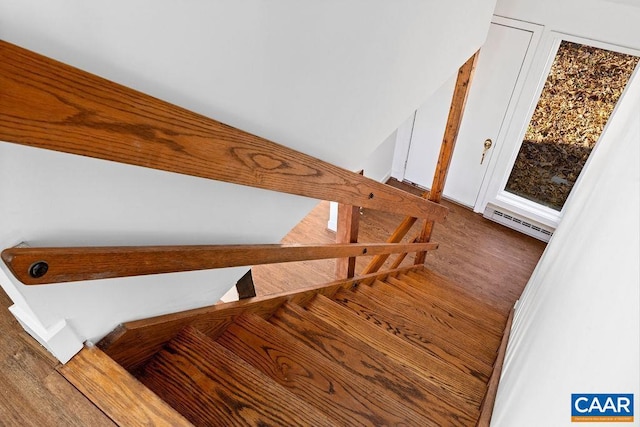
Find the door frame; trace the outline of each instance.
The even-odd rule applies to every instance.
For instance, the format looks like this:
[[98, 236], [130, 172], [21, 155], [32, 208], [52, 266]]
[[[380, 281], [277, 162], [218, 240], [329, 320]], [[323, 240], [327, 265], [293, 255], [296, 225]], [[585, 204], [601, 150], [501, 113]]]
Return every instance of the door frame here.
[[[544, 26], [497, 15], [493, 15], [491, 23], [527, 31], [532, 33], [531, 39], [524, 58], [520, 74], [515, 86], [498, 134], [494, 141], [494, 147], [487, 157], [487, 166], [473, 210], [477, 212], [483, 212], [486, 205], [485, 197], [490, 187], [487, 182], [493, 175], [496, 169], [498, 156], [506, 136], [506, 131], [516, 112], [516, 107], [519, 102], [522, 90], [528, 77], [530, 67], [534, 59], [544, 28]], [[411, 142], [417, 109], [405, 121], [398, 129], [396, 135], [396, 142], [391, 175], [402, 182], [405, 177]]]
[[[499, 152], [495, 153], [482, 185], [475, 211], [482, 212], [491, 204], [490, 210], [495, 207], [509, 211], [553, 229], [557, 227], [564, 213], [564, 208], [560, 211], [547, 207], [508, 192], [504, 190], [522, 143], [529, 123], [539, 100], [550, 70], [561, 42], [566, 41], [573, 42], [636, 56], [640, 56], [639, 50], [587, 38], [550, 30], [545, 30], [540, 34], [541, 38], [530, 69], [524, 80], [522, 89], [510, 118], [502, 125], [505, 130]], [[594, 150], [598, 149], [599, 143], [595, 144]], [[583, 170], [589, 167], [588, 161]], [[617, 112], [615, 108], [610, 117]]]

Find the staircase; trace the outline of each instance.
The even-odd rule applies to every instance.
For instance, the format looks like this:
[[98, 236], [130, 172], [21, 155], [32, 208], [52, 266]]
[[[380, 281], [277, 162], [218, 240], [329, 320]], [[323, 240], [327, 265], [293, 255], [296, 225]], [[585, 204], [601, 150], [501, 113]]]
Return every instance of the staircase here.
[[[142, 363], [130, 365], [130, 370], [141, 382], [195, 425], [297, 425], [345, 425], [476, 426], [506, 322], [506, 318], [446, 279], [420, 267], [411, 267], [360, 282], [350, 281], [331, 287], [329, 292], [306, 293], [302, 299], [291, 296], [278, 302], [275, 308], [268, 298], [255, 304], [247, 302], [244, 310], [232, 309], [236, 316], [222, 328], [202, 314], [181, 325], [179, 332]], [[119, 358], [118, 340], [107, 339], [101, 346], [108, 355], [113, 347], [115, 359]], [[153, 322], [154, 328], [163, 328], [170, 320]], [[266, 315], [256, 306], [271, 306]], [[222, 318], [218, 309], [215, 319]]]
[[[373, 425], [438, 426], [486, 425], [500, 363], [495, 361], [504, 348], [507, 318], [448, 280], [424, 269], [425, 254], [439, 246], [430, 240], [434, 224], [444, 220], [448, 210], [439, 204], [477, 54], [460, 68], [432, 189], [419, 197], [116, 84], [0, 40], [0, 75], [8, 82], [0, 99], [0, 140], [29, 146], [339, 203], [337, 244], [317, 244], [41, 247], [22, 245], [2, 250], [2, 259], [16, 280], [28, 286], [91, 280], [320, 259], [337, 259], [336, 282], [267, 297], [259, 297], [125, 323], [99, 342], [98, 348], [86, 347], [59, 371], [119, 425], [147, 425], [360, 426]], [[358, 209], [362, 207], [406, 216], [385, 243], [358, 243]], [[353, 276], [357, 256], [375, 257], [357, 278]], [[425, 221], [418, 236], [403, 243], [403, 239], [417, 220]], [[398, 268], [409, 253], [416, 253], [413, 266]], [[95, 297], [109, 305], [110, 298], [103, 287]], [[399, 254], [387, 270], [380, 272], [390, 254]], [[146, 303], [152, 305], [154, 290], [150, 289]], [[121, 307], [112, 302], [111, 311], [118, 313]]]

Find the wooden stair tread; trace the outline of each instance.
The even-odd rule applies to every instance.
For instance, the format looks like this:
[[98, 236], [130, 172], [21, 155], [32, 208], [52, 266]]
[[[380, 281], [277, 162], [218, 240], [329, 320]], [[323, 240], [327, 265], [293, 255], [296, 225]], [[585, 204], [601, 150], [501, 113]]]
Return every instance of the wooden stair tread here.
[[328, 359], [298, 342], [288, 334], [265, 320], [256, 316], [240, 316], [216, 341], [243, 358], [253, 366], [308, 403], [321, 409], [341, 425], [394, 425], [398, 424], [425, 425], [427, 420], [402, 404], [390, 398], [385, 390], [350, 373]]
[[428, 269], [422, 269], [410, 271], [405, 274], [398, 275], [398, 278], [408, 277], [420, 283], [420, 288], [427, 290], [447, 301], [455, 301], [463, 307], [473, 310], [483, 306], [486, 317], [502, 327], [503, 328], [509, 313], [501, 313], [501, 311], [472, 294], [458, 284], [443, 276]]
[[[494, 349], [499, 346], [501, 335], [487, 328], [475, 319], [460, 313], [456, 310], [446, 308], [428, 299], [419, 299], [413, 298], [395, 285], [400, 282], [393, 278], [388, 278], [386, 282], [375, 281], [372, 287], [361, 286], [359, 292], [373, 298], [377, 301], [384, 301], [396, 311], [401, 312], [419, 324], [436, 322], [440, 326], [446, 326], [457, 333], [463, 335], [466, 343], [464, 349], [469, 349], [469, 341], [475, 345], [470, 348]], [[455, 336], [448, 335], [452, 341], [457, 340]]]
[[435, 345], [419, 348], [381, 327], [371, 327], [373, 323], [356, 315], [349, 309], [323, 296], [319, 295], [305, 307], [311, 312], [319, 316], [326, 322], [375, 348], [400, 364], [410, 369], [426, 381], [430, 382], [442, 390], [446, 394], [442, 397], [460, 406], [465, 413], [472, 414], [479, 410], [484, 391], [484, 379], [486, 375], [468, 368], [460, 360], [453, 360], [451, 356]]
[[138, 381], [122, 367], [96, 347], [85, 347], [66, 364], [58, 368], [59, 372], [71, 383], [86, 396], [118, 425], [191, 426], [187, 420], [164, 401]]
[[471, 338], [463, 332], [456, 330], [439, 319], [427, 320], [425, 324], [417, 322], [408, 314], [396, 309], [396, 302], [392, 299], [388, 299], [379, 294], [372, 295], [366, 285], [357, 291], [342, 291], [333, 296], [333, 300], [346, 307], [364, 319], [395, 334], [419, 348], [430, 349], [435, 346], [443, 350], [447, 356], [447, 361], [451, 359], [457, 362], [464, 372], [477, 371], [482, 374], [479, 378], [482, 382], [488, 380], [495, 358], [497, 346], [492, 348], [477, 344], [475, 338]]
[[441, 389], [419, 377], [413, 372], [369, 345], [352, 337], [341, 330], [325, 322], [314, 314], [295, 304], [286, 304], [270, 318], [270, 322], [291, 335], [301, 342], [351, 373], [359, 376], [385, 389], [389, 393], [426, 418], [433, 426], [454, 425], [465, 426], [473, 424], [474, 420], [459, 407], [448, 402], [447, 396]]
[[483, 330], [490, 332], [497, 337], [501, 337], [503, 325], [503, 323], [494, 321], [490, 317], [496, 310], [489, 310], [484, 304], [475, 304], [471, 301], [462, 301], [462, 298], [450, 299], [444, 298], [440, 295], [435, 295], [425, 288], [424, 281], [419, 281], [407, 276], [400, 276], [396, 277], [389, 277], [383, 282], [388, 284], [407, 295], [413, 301], [418, 300], [422, 304], [428, 304], [437, 309], [448, 313], [458, 318], [475, 324]]
[[254, 369], [237, 356], [192, 327], [187, 327], [174, 339], [170, 342], [147, 363], [140, 377], [141, 381], [182, 413], [187, 418], [196, 425], [223, 425], [227, 426], [240, 425], [320, 425], [329, 426], [334, 424], [320, 412], [310, 407], [288, 391]]

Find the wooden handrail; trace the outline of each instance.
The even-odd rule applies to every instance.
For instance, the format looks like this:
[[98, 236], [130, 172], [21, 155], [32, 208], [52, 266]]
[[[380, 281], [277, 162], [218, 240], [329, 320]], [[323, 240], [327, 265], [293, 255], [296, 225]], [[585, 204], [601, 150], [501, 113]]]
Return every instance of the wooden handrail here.
[[341, 258], [388, 253], [398, 253], [437, 249], [437, 243], [415, 244], [358, 243], [354, 244], [293, 245], [275, 244], [253, 245], [226, 245], [115, 247], [75, 247], [41, 248], [19, 247], [7, 249], [2, 252], [2, 259], [17, 278], [24, 284], [32, 285], [133, 276], [275, 263], [335, 258]]
[[415, 196], [299, 152], [69, 66], [0, 40], [0, 140], [35, 147], [217, 180], [396, 213], [406, 213], [417, 217], [440, 221], [446, 217], [447, 209]]

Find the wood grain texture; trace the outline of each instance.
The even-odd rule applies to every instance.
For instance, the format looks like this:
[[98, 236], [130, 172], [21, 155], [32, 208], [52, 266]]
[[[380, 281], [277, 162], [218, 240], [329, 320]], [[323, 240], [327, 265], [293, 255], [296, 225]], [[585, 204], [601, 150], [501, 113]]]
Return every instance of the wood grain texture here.
[[416, 326], [420, 326], [424, 329], [428, 329], [432, 332], [438, 334], [440, 328], [447, 332], [443, 335], [476, 358], [481, 359], [480, 354], [487, 354], [487, 362], [490, 367], [495, 357], [495, 352], [499, 345], [501, 334], [485, 329], [473, 320], [428, 301], [418, 301], [391, 285], [377, 281], [377, 285], [373, 288], [363, 286], [358, 289], [358, 294], [363, 295], [383, 306], [390, 308], [412, 322]]
[[337, 425], [358, 425], [363, 426], [386, 425], [426, 425], [426, 420], [409, 408], [389, 396], [386, 390], [356, 376], [300, 343], [288, 334], [259, 317], [251, 316], [241, 316], [216, 340], [221, 344], [238, 355], [294, 394], [333, 418]]
[[461, 426], [471, 426], [474, 421], [458, 407], [436, 396], [438, 391], [433, 384], [423, 381], [407, 368], [387, 357], [376, 349], [332, 326], [313, 314], [294, 304], [286, 304], [269, 319], [269, 321], [307, 346], [343, 368], [349, 372], [383, 388], [395, 399], [402, 402], [425, 418], [429, 425], [442, 426], [446, 425]]
[[334, 424], [328, 418], [264, 375], [254, 369], [237, 356], [193, 328], [186, 328], [179, 336], [168, 344], [145, 368], [144, 372], [140, 377], [142, 382], [177, 409], [196, 426], [290, 426], [299, 425], [330, 426]]
[[239, 130], [72, 67], [4, 42], [0, 42], [0, 140], [41, 148], [195, 176], [315, 198], [400, 213], [407, 213], [417, 217], [441, 220], [446, 216], [446, 208], [275, 143]]
[[5, 292], [0, 288], [0, 426], [66, 426], [83, 427], [87, 426], [106, 427], [114, 427], [114, 423], [90, 401], [55, 370], [59, 362], [24, 331], [7, 308], [12, 304]]
[[106, 414], [119, 425], [191, 426], [188, 421], [96, 347], [86, 347], [65, 365], [59, 368], [60, 373], [94, 403]]
[[455, 147], [465, 108], [479, 52], [479, 50], [467, 60], [460, 68], [458, 72], [441, 147], [432, 185], [429, 191], [428, 199], [439, 204], [441, 200], [446, 180]]
[[[6, 249], [2, 252], [2, 259], [16, 277], [24, 284], [35, 285], [166, 273], [297, 261], [374, 255], [384, 253], [399, 253], [408, 251], [431, 250], [439, 246], [435, 243], [416, 244], [354, 243], [341, 244], [278, 244], [242, 245], [155, 246], [81, 247], [57, 247], [45, 248], [17, 247]], [[46, 262], [47, 270], [42, 276], [35, 277], [31, 274], [33, 266]]]
[[[516, 301], [520, 296], [545, 247], [545, 243], [490, 221], [462, 206], [443, 200], [442, 204], [448, 207], [450, 213], [446, 221], [438, 225], [434, 230], [432, 240], [440, 243], [438, 250], [429, 252], [427, 258], [428, 270], [446, 277], [455, 284], [456, 288], [499, 310], [503, 322]], [[335, 273], [335, 262], [331, 260], [257, 266], [253, 268], [256, 290], [259, 296], [333, 280]], [[326, 229], [329, 211], [328, 202], [321, 202], [283, 239], [282, 243], [307, 242], [334, 242], [335, 234]], [[359, 242], [384, 241], [404, 218], [400, 215], [365, 209], [361, 216]], [[417, 195], [423, 194], [425, 190], [390, 179], [389, 183]], [[363, 271], [369, 259], [358, 257], [356, 271]], [[412, 237], [420, 232], [417, 222], [409, 233]], [[409, 254], [403, 265], [413, 265], [413, 254]], [[383, 268], [390, 268], [392, 264], [390, 259]], [[402, 241], [409, 242], [408, 236]]]
[[427, 269], [421, 270], [418, 269], [409, 271], [405, 274], [399, 274], [398, 279], [410, 285], [415, 290], [419, 290], [426, 291], [433, 295], [437, 295], [441, 303], [448, 301], [455, 301], [456, 306], [461, 310], [468, 313], [476, 313], [476, 316], [481, 316], [485, 318], [487, 322], [492, 322], [494, 331], [497, 326], [498, 330], [502, 329], [507, 316], [485, 301], [480, 299], [473, 295], [466, 289], [444, 276]]
[[[503, 333], [498, 326], [488, 322], [484, 322], [485, 316], [481, 306], [469, 314], [457, 308], [454, 301], [450, 301], [450, 304], [430, 297], [425, 297], [421, 294], [405, 288], [401, 289], [397, 284], [402, 282], [396, 277], [389, 277], [383, 282], [378, 280], [374, 282], [372, 289], [376, 295], [382, 295], [385, 299], [397, 302], [398, 311], [406, 312], [418, 321], [424, 317], [440, 320], [440, 324], [462, 331], [476, 341], [480, 346], [497, 347]], [[492, 314], [496, 312], [495, 308], [491, 310]]]
[[[435, 203], [440, 203], [444, 189], [454, 150], [462, 120], [465, 107], [479, 52], [479, 50], [467, 60], [465, 64], [459, 69], [444, 134], [432, 184], [429, 193], [428, 199]], [[430, 241], [434, 226], [434, 222], [429, 220], [425, 220], [423, 227], [416, 241], [421, 242], [426, 242]], [[415, 264], [424, 264], [426, 255], [425, 251], [416, 255]]]
[[[455, 300], [449, 300], [436, 298], [431, 295], [414, 290], [415, 287], [420, 288], [420, 282], [407, 278], [403, 280], [399, 277], [388, 277], [384, 283], [378, 281], [374, 282], [374, 287], [390, 287], [394, 290], [388, 292], [401, 301], [401, 304], [413, 304], [418, 294], [420, 303], [416, 305], [417, 310], [427, 308], [431, 313], [435, 313], [441, 316], [446, 316], [447, 321], [454, 325], [459, 324], [460, 327], [468, 328], [471, 331], [476, 330], [484, 335], [492, 336], [498, 339], [502, 336], [503, 330], [503, 322], [495, 323], [491, 322], [487, 317], [496, 314], [496, 310], [479, 304], [468, 311], [461, 310], [458, 306]], [[399, 290], [399, 294], [392, 291]], [[487, 316], [483, 315], [487, 312]]]
[[[388, 243], [398, 243], [403, 239], [416, 222], [418, 218], [407, 216], [402, 221], [387, 240]], [[364, 269], [361, 274], [369, 274], [377, 272], [384, 264], [389, 257], [389, 254], [383, 254], [374, 257]]]
[[438, 371], [433, 373], [434, 377], [439, 379], [442, 387], [473, 404], [479, 406], [484, 393], [484, 386], [490, 374], [493, 360], [487, 361], [487, 356], [483, 354], [477, 357], [464, 347], [464, 336], [449, 337], [446, 333], [452, 329], [444, 327], [438, 327], [435, 322], [430, 322], [426, 325], [414, 323], [400, 311], [396, 311], [388, 305], [356, 292], [345, 291], [337, 293], [333, 300], [354, 313], [371, 325], [394, 335], [423, 352], [423, 357], [432, 357], [432, 362], [440, 365]]
[[[498, 334], [503, 330], [505, 318], [502, 313], [485, 303], [471, 296], [464, 290], [442, 277], [440, 284], [434, 280], [423, 280], [418, 275], [408, 274], [402, 274], [386, 282], [421, 300], [430, 301], [444, 309], [463, 317], [471, 319], [488, 331]], [[437, 277], [438, 275], [433, 274], [429, 277]]]
[[351, 287], [355, 283], [364, 279], [386, 278], [390, 275], [403, 273], [421, 268], [411, 265], [389, 272], [383, 272], [344, 281], [336, 281], [283, 292], [266, 296], [260, 296], [239, 301], [214, 305], [173, 314], [164, 315], [136, 321], [126, 322], [98, 343], [99, 347], [118, 363], [133, 372], [145, 363], [167, 342], [172, 339], [185, 327], [192, 325], [212, 337], [216, 336], [240, 314], [249, 313], [264, 317], [268, 317], [287, 301], [304, 305], [316, 295], [319, 294], [331, 297], [338, 289]]
[[436, 346], [418, 348], [395, 334], [378, 325], [372, 328], [373, 322], [358, 316], [353, 316], [353, 312], [347, 308], [325, 297], [317, 296], [306, 308], [312, 313], [320, 317], [326, 322], [375, 348], [396, 362], [410, 370], [423, 380], [435, 386], [435, 395], [442, 400], [458, 406], [462, 410], [473, 418], [478, 416], [480, 403], [483, 393], [483, 387], [479, 386], [477, 378], [470, 378], [471, 386], [467, 382], [468, 375], [463, 372], [458, 368], [449, 364], [452, 360], [451, 356]]
[[[336, 243], [357, 243], [359, 230], [359, 207], [342, 204], [338, 204], [336, 239]], [[356, 257], [350, 257], [348, 258], [340, 258], [336, 259], [336, 280], [351, 278], [355, 276]]]
[[481, 413], [477, 423], [477, 427], [489, 427], [496, 398], [500, 379], [503, 365], [505, 360], [506, 352], [512, 326], [515, 310], [512, 309], [507, 320], [498, 353], [490, 379], [488, 384], [486, 393], [481, 408]]

